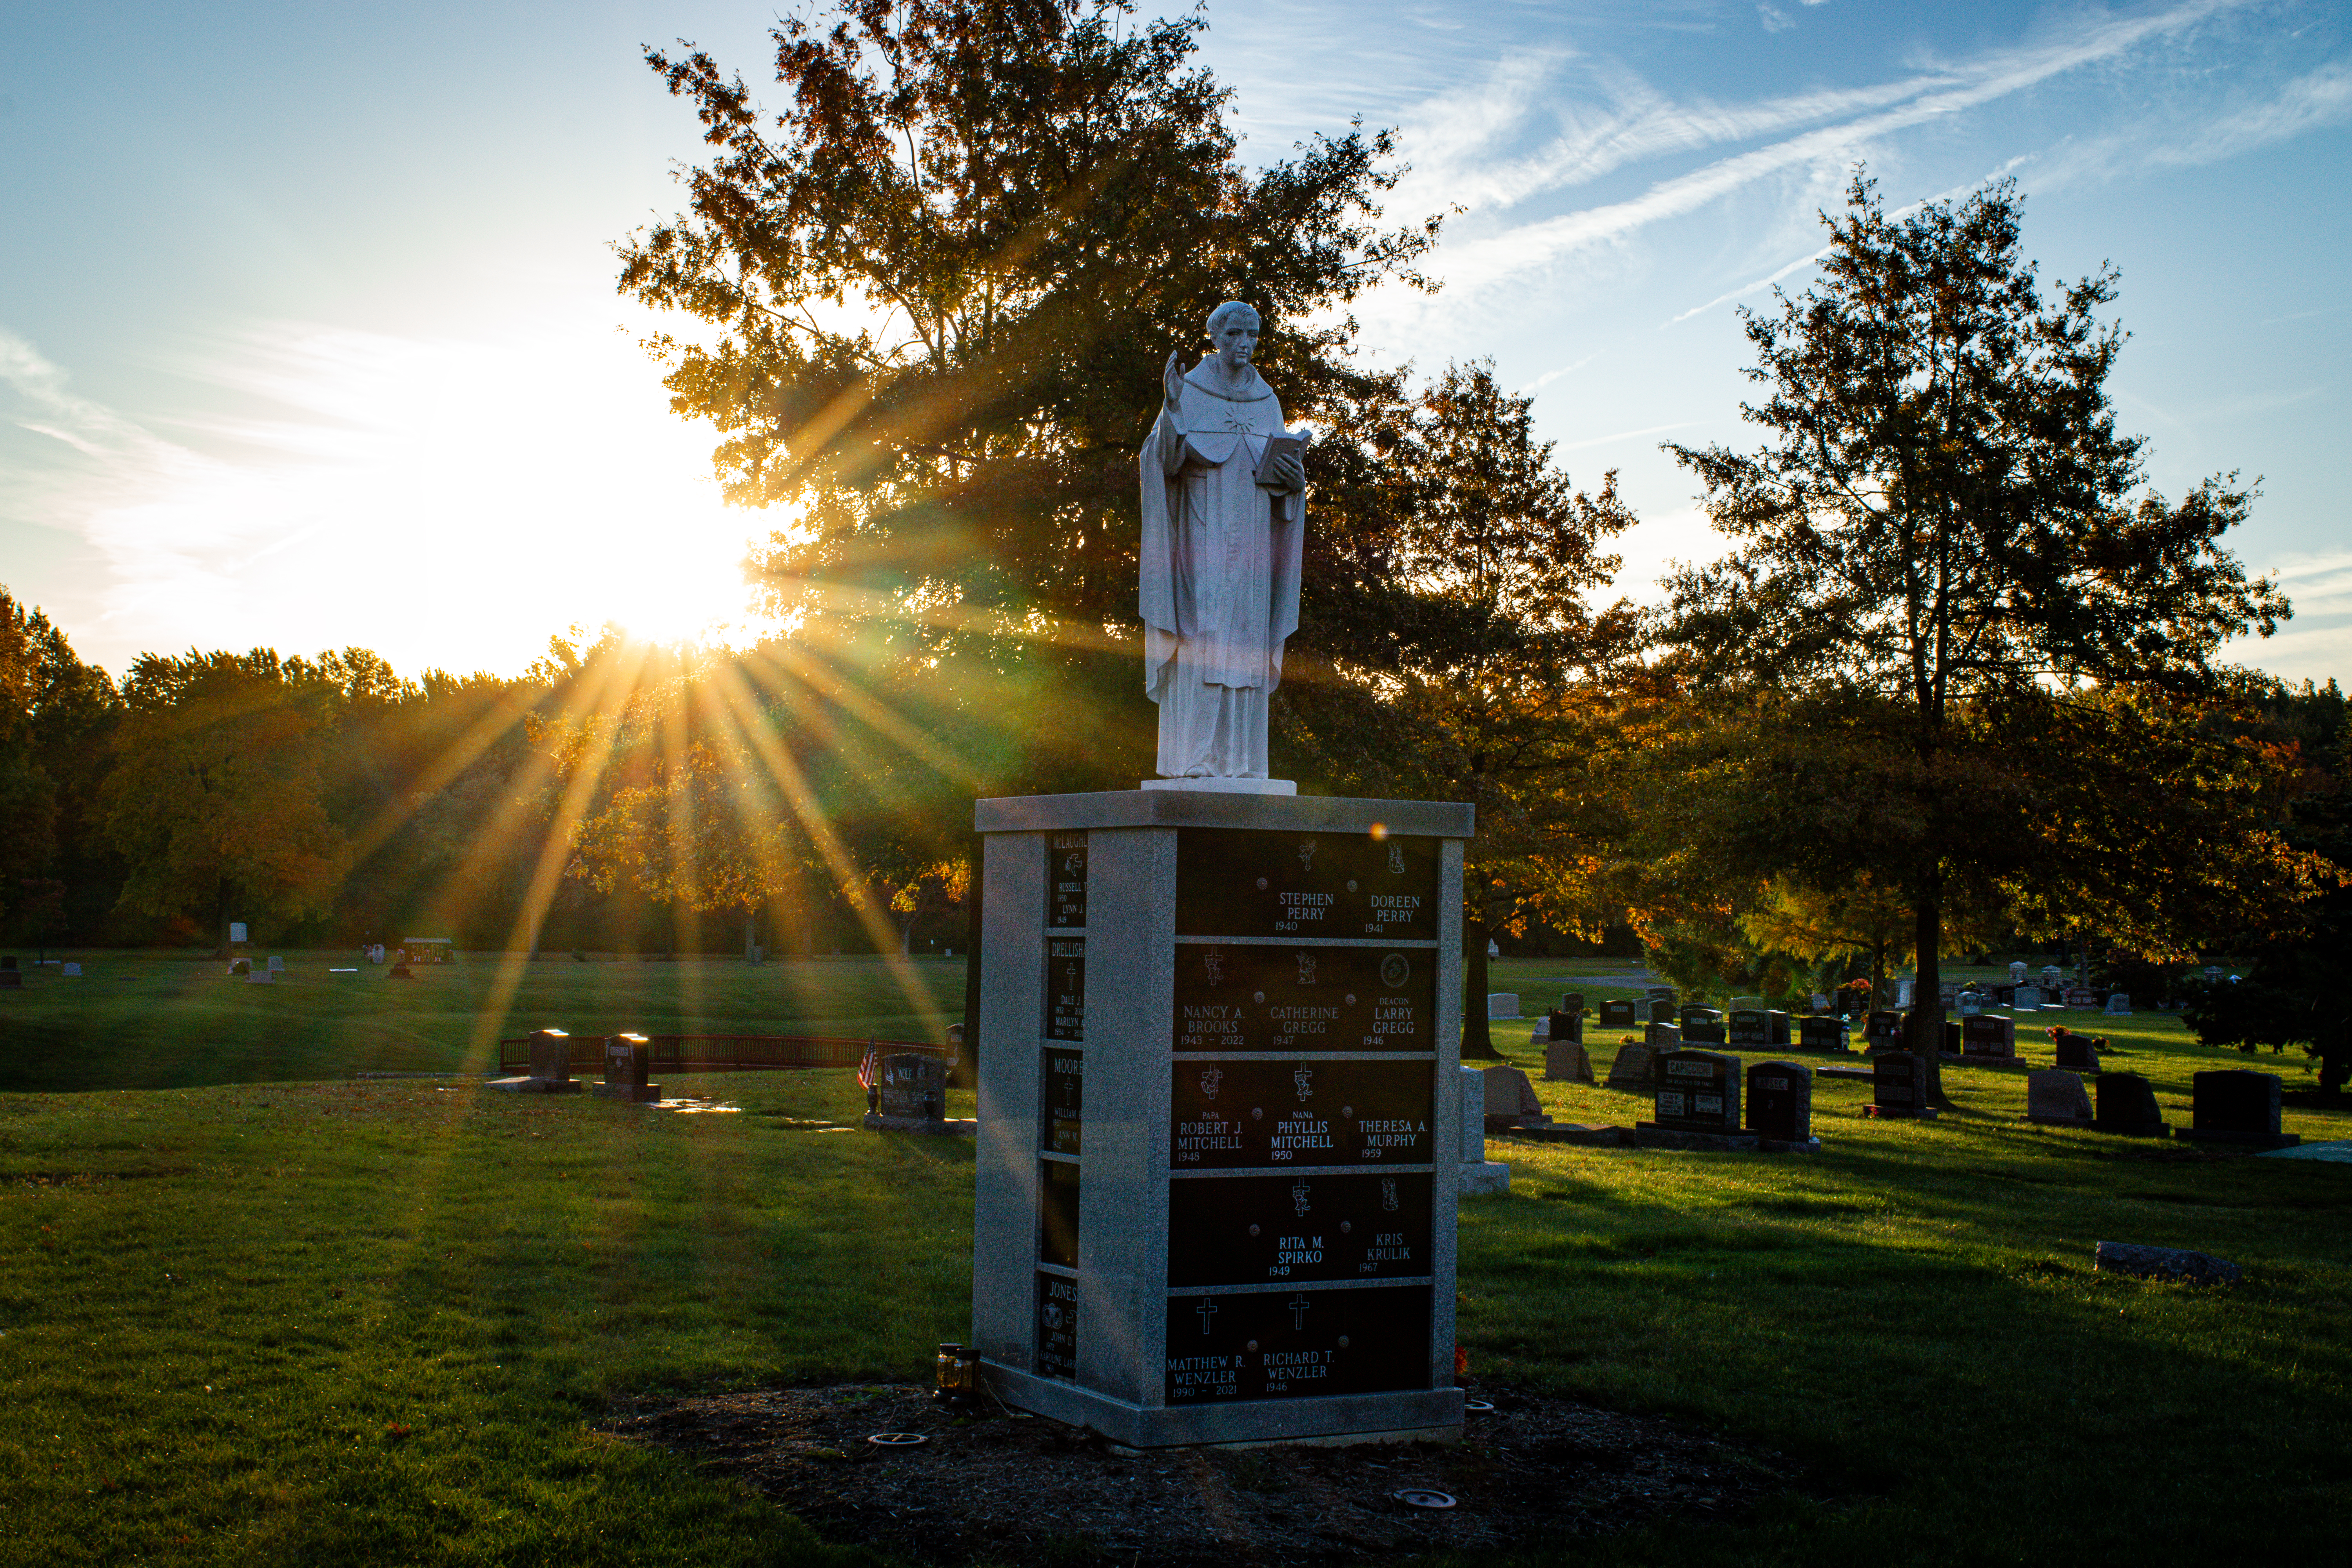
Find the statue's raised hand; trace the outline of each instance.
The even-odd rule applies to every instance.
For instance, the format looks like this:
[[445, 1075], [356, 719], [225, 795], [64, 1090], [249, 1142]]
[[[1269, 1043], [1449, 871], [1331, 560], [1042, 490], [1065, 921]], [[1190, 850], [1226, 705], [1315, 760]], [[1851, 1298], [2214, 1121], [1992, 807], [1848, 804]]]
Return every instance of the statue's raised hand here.
[[1181, 418], [1185, 374], [1178, 352], [1171, 352], [1163, 371], [1163, 399], [1166, 414], [1172, 418]]

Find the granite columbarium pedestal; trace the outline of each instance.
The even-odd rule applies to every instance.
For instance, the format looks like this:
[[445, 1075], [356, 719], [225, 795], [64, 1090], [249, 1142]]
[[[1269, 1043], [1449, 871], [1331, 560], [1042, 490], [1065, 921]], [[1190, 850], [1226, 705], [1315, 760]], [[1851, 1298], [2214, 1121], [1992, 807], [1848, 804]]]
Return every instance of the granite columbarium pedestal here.
[[972, 1321], [982, 1380], [1003, 1401], [1133, 1446], [1449, 1436], [1459, 1431], [1463, 1395], [1453, 1386], [1455, 1209], [1467, 1122], [1454, 1025], [1462, 1014], [1458, 880], [1473, 812], [1462, 805], [1176, 788], [980, 801], [976, 826], [987, 837]]

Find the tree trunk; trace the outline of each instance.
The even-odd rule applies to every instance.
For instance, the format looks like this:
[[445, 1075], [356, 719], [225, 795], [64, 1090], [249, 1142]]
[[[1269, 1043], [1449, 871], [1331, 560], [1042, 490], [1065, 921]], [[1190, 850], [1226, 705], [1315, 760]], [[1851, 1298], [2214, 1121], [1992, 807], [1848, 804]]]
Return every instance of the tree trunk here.
[[965, 976], [962, 1048], [951, 1080], [959, 1086], [976, 1087], [980, 1059], [983, 914], [982, 895], [984, 885], [984, 836], [972, 834], [969, 850], [970, 868], [967, 889], [967, 972]]
[[744, 953], [747, 963], [756, 961], [756, 907], [747, 905], [744, 911]]
[[1940, 996], [1940, 868], [1931, 865], [1924, 874], [1916, 907], [1915, 1000], [1908, 1022], [1910, 1049], [1922, 1057], [1926, 1065], [1927, 1102], [1938, 1108], [1948, 1108], [1940, 1076], [1945, 1019]]
[[1492, 1045], [1486, 998], [1489, 981], [1488, 942], [1491, 939], [1487, 919], [1483, 912], [1475, 922], [1465, 915], [1465, 948], [1464, 1019], [1460, 1056], [1466, 1059], [1502, 1060], [1501, 1055]]

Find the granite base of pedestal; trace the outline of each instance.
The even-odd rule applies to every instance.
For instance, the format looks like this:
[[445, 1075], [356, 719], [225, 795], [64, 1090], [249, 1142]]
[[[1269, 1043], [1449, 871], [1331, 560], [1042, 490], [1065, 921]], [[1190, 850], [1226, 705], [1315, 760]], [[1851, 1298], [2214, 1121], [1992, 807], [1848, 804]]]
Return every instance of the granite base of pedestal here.
[[1510, 1188], [1510, 1166], [1501, 1162], [1464, 1163], [1460, 1168], [1458, 1189], [1460, 1195], [1480, 1195], [1508, 1193]]
[[1759, 1152], [1759, 1139], [1753, 1133], [1712, 1133], [1679, 1131], [1662, 1127], [1653, 1122], [1636, 1122], [1633, 1131], [1633, 1141], [1637, 1147], [1684, 1151], [1744, 1152]]
[[1007, 1403], [1073, 1426], [1091, 1429], [1114, 1443], [1142, 1449], [1190, 1447], [1251, 1447], [1298, 1443], [1360, 1444], [1460, 1441], [1465, 1394], [1453, 1388], [1315, 1398], [1146, 1408], [1061, 1381], [1039, 1376], [982, 1359], [982, 1381]]
[[1625, 1142], [1624, 1130], [1612, 1125], [1601, 1124], [1554, 1123], [1517, 1129], [1509, 1135], [1536, 1142], [1565, 1143], [1587, 1146], [1615, 1147]]
[[489, 1080], [485, 1087], [494, 1090], [511, 1093], [558, 1094], [579, 1092], [583, 1085], [573, 1080], [560, 1080], [526, 1077], [514, 1077]]
[[936, 1119], [888, 1116], [868, 1113], [863, 1117], [863, 1126], [866, 1131], [915, 1132], [933, 1135], [971, 1137], [976, 1135], [979, 1124], [975, 1119]]
[[1937, 1108], [1907, 1108], [1873, 1104], [1863, 1106], [1864, 1116], [1870, 1119], [1933, 1121], [1938, 1118], [1940, 1113]]
[[1217, 794], [1285, 796], [1295, 796], [1297, 793], [1295, 781], [1265, 778], [1161, 778], [1142, 781], [1139, 787], [1146, 791], [1181, 791]]
[[590, 1092], [594, 1098], [623, 1100], [636, 1103], [659, 1103], [663, 1096], [662, 1085], [649, 1084], [641, 1087], [624, 1084], [597, 1083], [590, 1086]]
[[2178, 1137], [2193, 1142], [2228, 1147], [2239, 1147], [2263, 1151], [2300, 1146], [2302, 1140], [2299, 1134], [2200, 1131], [2187, 1129], [2179, 1131]]

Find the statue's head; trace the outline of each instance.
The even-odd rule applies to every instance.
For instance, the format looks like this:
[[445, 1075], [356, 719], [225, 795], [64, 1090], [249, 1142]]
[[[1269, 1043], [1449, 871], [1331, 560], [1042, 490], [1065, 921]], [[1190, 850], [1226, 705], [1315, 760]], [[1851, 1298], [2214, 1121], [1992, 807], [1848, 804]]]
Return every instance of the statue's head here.
[[1250, 363], [1260, 332], [1261, 320], [1257, 311], [1244, 301], [1230, 300], [1220, 305], [1208, 316], [1207, 330], [1214, 353], [1229, 372], [1236, 372]]

